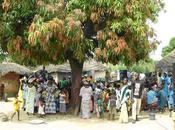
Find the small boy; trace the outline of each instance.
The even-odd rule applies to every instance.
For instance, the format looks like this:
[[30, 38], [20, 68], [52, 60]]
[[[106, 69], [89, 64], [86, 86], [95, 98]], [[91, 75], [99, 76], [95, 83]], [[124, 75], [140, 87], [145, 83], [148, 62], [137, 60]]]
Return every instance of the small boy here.
[[18, 121], [20, 121], [20, 101], [18, 99], [18, 95], [16, 95], [13, 100], [13, 110], [14, 112], [11, 117], [11, 122], [13, 119], [13, 118], [16, 114], [17, 112], [18, 116]]
[[39, 104], [38, 113], [42, 119], [43, 118], [44, 118], [45, 113], [44, 110], [44, 105], [45, 107], [44, 102], [44, 98], [40, 97], [39, 100]]
[[109, 121], [111, 118], [112, 115], [112, 120], [114, 120], [116, 113], [116, 101], [117, 99], [115, 90], [112, 89], [109, 97], [108, 108], [109, 106]]
[[99, 94], [98, 100], [97, 98], [96, 109], [97, 117], [100, 118], [102, 118], [104, 116], [104, 112], [103, 105], [102, 98]]

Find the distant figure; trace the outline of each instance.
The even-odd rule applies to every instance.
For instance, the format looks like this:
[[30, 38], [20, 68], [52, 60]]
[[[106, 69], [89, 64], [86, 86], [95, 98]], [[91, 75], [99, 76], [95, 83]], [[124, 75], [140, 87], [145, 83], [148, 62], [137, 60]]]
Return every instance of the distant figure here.
[[142, 94], [144, 87], [143, 83], [140, 79], [140, 75], [138, 74], [136, 74], [135, 80], [132, 84], [132, 95], [134, 102], [132, 105], [132, 116], [133, 120], [132, 123], [136, 123], [134, 122], [138, 121], [138, 117], [140, 112], [141, 104], [141, 100]]
[[157, 107], [157, 100], [158, 102], [157, 98], [157, 94], [153, 89], [153, 85], [151, 89], [150, 87], [150, 89], [147, 93], [147, 102], [149, 111], [151, 111]]
[[27, 94], [26, 107], [26, 111], [28, 115], [31, 114], [35, 113], [34, 112], [35, 99], [36, 93], [36, 89], [34, 83], [33, 83], [29, 85]]
[[38, 114], [41, 115], [39, 116], [43, 118], [45, 114], [44, 109], [45, 105], [44, 104], [44, 99], [41, 97], [40, 96], [39, 103]]
[[40, 74], [45, 82], [46, 80], [47, 82], [48, 74], [47, 70], [45, 70], [45, 66], [43, 66], [43, 68], [40, 72]]
[[81, 106], [82, 118], [85, 119], [89, 119], [91, 117], [90, 113], [91, 109], [91, 105], [90, 107], [91, 103], [91, 97], [93, 94], [92, 88], [91, 87], [88, 82], [89, 81], [84, 81], [83, 86], [80, 90], [80, 94], [78, 95], [82, 98], [81, 101]]
[[65, 77], [63, 77], [63, 78], [60, 82], [60, 89], [62, 90], [67, 87], [68, 82], [67, 81]]
[[13, 100], [13, 112], [14, 112], [11, 117], [11, 122], [16, 114], [17, 114], [18, 118], [18, 121], [20, 121], [20, 101], [18, 99], [18, 95], [16, 95]]
[[165, 84], [165, 80], [162, 80], [161, 83], [161, 87], [158, 93], [158, 104], [159, 110], [160, 112], [164, 112], [164, 111], [166, 104], [166, 95], [164, 90]]
[[0, 100], [5, 100], [4, 87], [5, 89], [4, 85], [5, 84], [0, 84]]
[[123, 87], [121, 89], [120, 94], [119, 98], [120, 96], [121, 110], [120, 117], [119, 118], [119, 122], [122, 123], [127, 123], [128, 121], [128, 116], [129, 118], [128, 114], [128, 110], [127, 106], [128, 108], [127, 104], [128, 106], [127, 102], [129, 101], [130, 95], [130, 90], [128, 88], [128, 79], [126, 78], [124, 78], [123, 83]]
[[94, 91], [93, 98], [94, 96], [94, 113], [96, 113], [96, 107], [98, 99], [102, 94], [102, 92], [101, 88], [99, 84], [97, 84], [97, 86]]
[[96, 106], [96, 110], [97, 116], [99, 118], [102, 118], [104, 116], [104, 112], [103, 103], [101, 95], [100, 94], [97, 100]]
[[112, 89], [109, 96], [108, 106], [109, 108], [109, 117], [108, 117], [110, 121], [111, 118], [111, 116], [113, 121], [115, 119], [116, 111], [116, 99], [117, 101], [116, 93], [114, 89]]
[[59, 96], [59, 100], [60, 110], [59, 108], [60, 113], [64, 113], [65, 115], [66, 111], [66, 93], [63, 91], [62, 90]]
[[172, 73], [169, 74], [170, 82], [169, 88], [168, 99], [168, 103], [170, 115], [169, 116], [171, 117], [174, 106], [174, 97], [173, 84], [173, 80]]

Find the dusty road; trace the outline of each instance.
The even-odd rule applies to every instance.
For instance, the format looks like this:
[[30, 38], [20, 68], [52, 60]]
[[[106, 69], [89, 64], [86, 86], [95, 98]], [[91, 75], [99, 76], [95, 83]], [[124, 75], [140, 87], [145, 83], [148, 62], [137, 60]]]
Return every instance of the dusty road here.
[[[142, 116], [140, 121], [135, 124], [130, 123], [124, 124], [122, 124], [118, 123], [118, 119], [115, 120], [117, 121], [109, 121], [105, 119], [98, 119], [94, 117], [91, 119], [85, 120], [81, 119], [78, 117], [73, 117], [69, 115], [64, 116], [58, 115], [60, 114], [54, 115], [49, 115], [45, 118], [43, 119], [39, 118], [36, 116], [31, 116], [29, 117], [23, 112], [22, 111], [21, 116], [22, 121], [18, 122], [17, 123], [16, 118], [15, 118], [13, 122], [0, 122], [0, 130], [49, 130], [173, 130], [173, 123], [171, 118], [169, 118], [168, 114], [157, 114], [156, 116], [156, 120], [153, 121], [149, 120], [149, 119], [146, 113], [141, 114], [145, 116]], [[0, 112], [1, 112], [9, 113], [9, 117], [12, 109], [11, 103], [6, 103], [0, 102]], [[36, 119], [45, 121], [41, 124], [31, 124], [31, 121]], [[118, 118], [118, 117], [119, 116], [115, 117]]]

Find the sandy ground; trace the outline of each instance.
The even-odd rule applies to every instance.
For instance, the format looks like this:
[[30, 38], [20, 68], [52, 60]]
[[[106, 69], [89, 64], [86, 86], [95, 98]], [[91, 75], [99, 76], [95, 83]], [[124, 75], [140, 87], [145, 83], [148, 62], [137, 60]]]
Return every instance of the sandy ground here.
[[[36, 115], [28, 116], [23, 112], [21, 112], [21, 120], [20, 122], [16, 121], [16, 116], [13, 121], [14, 122], [8, 121], [10, 122], [0, 122], [0, 130], [12, 130], [10, 129], [17, 130], [173, 130], [173, 123], [172, 119], [168, 116], [168, 113], [160, 114], [156, 114], [156, 120], [152, 121], [148, 119], [148, 114], [144, 112], [141, 113], [140, 121], [133, 124], [131, 122], [126, 124], [120, 124], [118, 121], [118, 114], [115, 121], [109, 121], [105, 118], [106, 119], [97, 119], [95, 116], [91, 119], [85, 120], [78, 117], [74, 117], [70, 115], [62, 115], [58, 114], [54, 115], [47, 115], [44, 119], [42, 118], [37, 117]], [[0, 113], [2, 112], [8, 114], [8, 116], [10, 116], [12, 112], [12, 103], [10, 102], [6, 103], [4, 102], [0, 102]], [[32, 122], [34, 120], [39, 120], [45, 122], [41, 124], [31, 124], [31, 120]]]

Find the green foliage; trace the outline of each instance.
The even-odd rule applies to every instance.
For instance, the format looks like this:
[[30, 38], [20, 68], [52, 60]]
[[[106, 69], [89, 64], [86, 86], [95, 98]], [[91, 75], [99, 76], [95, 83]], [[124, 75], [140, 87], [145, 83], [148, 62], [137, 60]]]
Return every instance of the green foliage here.
[[134, 65], [130, 67], [130, 71], [139, 73], [143, 73], [154, 72], [155, 70], [155, 65], [154, 61], [146, 61], [148, 62], [143, 61], [139, 61], [139, 62], [134, 64]]
[[168, 46], [167, 46], [162, 49], [162, 57], [164, 57], [168, 55], [170, 53], [175, 49], [175, 37], [173, 37], [170, 41]]
[[132, 72], [143, 73], [154, 72], [155, 70], [155, 62], [153, 60], [149, 59], [150, 60], [144, 61], [142, 60], [137, 63], [136, 63], [131, 66], [126, 66], [122, 63], [118, 63], [120, 64], [113, 66], [115, 65], [109, 64], [108, 65], [108, 70], [112, 71], [121, 70], [128, 70]]

